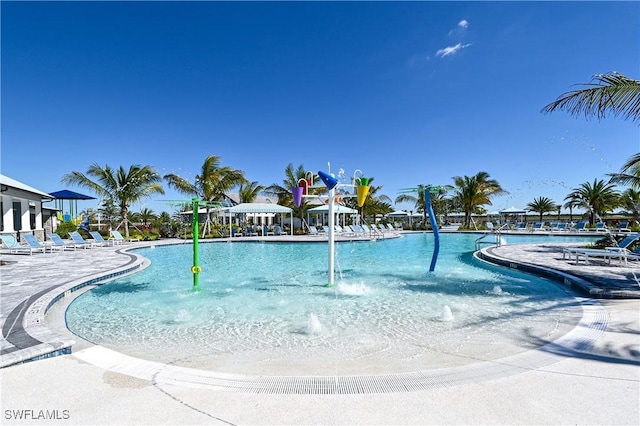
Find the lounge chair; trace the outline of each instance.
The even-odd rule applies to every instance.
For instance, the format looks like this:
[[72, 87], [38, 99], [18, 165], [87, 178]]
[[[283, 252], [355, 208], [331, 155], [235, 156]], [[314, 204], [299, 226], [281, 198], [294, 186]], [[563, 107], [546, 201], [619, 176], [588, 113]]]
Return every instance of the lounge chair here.
[[545, 229], [545, 225], [544, 227], [545, 222], [534, 222], [533, 226], [532, 227], [532, 231], [544, 231]]
[[631, 231], [628, 227], [629, 221], [620, 221], [618, 225], [618, 232], [631, 232]]
[[595, 231], [598, 232], [609, 232], [609, 230], [606, 226], [605, 222], [597, 222], [595, 226]]
[[574, 226], [576, 227], [572, 230], [579, 232], [588, 231], [587, 227], [585, 226], [589, 223], [586, 221], [580, 221]]
[[275, 235], [274, 234], [274, 233], [267, 225], [263, 226], [263, 236]]
[[518, 231], [526, 231], [527, 229], [527, 223], [525, 222], [518, 222], [516, 225], [515, 230]]
[[79, 247], [81, 247], [86, 249], [95, 247], [99, 245], [100, 244], [95, 243], [92, 241], [85, 240], [77, 231], [74, 231], [69, 233], [69, 235], [72, 239], [75, 244]]
[[310, 236], [319, 236], [319, 233], [316, 227], [312, 225], [310, 226], [308, 226]]
[[136, 242], [141, 241], [137, 238], [128, 237], [128, 238], [123, 237], [120, 231], [115, 230], [111, 230], [110, 232], [111, 238], [109, 238], [114, 240], [114, 244], [122, 244]]
[[40, 243], [34, 235], [30, 234], [22, 234], [20, 238], [24, 239], [29, 247], [32, 248], [32, 251], [41, 251], [46, 254], [46, 246]]
[[284, 235], [285, 233], [280, 225], [275, 225], [274, 228], [274, 235]]
[[55, 247], [62, 250], [70, 249], [71, 250], [76, 250], [76, 249], [79, 245], [73, 242], [66, 242], [56, 233], [51, 233], [47, 234], [51, 242], [51, 247]]
[[615, 246], [609, 246], [604, 248], [609, 251], [618, 252], [622, 252], [626, 253], [628, 257], [633, 258], [633, 260], [637, 260], [639, 253], [629, 250], [629, 247], [639, 239], [640, 239], [640, 233], [635, 233], [629, 235], [622, 240]]
[[115, 245], [115, 244], [114, 240], [105, 240], [102, 236], [98, 231], [89, 231], [89, 234], [92, 236], [96, 243], [102, 246], [111, 246]]
[[585, 264], [589, 264], [589, 257], [602, 258], [611, 264], [611, 258], [617, 258], [622, 263], [627, 263], [628, 259], [628, 253], [622, 250], [596, 249], [569, 247], [563, 249], [563, 259], [566, 259], [566, 255], [568, 255], [570, 261], [574, 256], [575, 260], [575, 264], [579, 264], [580, 258], [584, 259]]
[[0, 235], [0, 240], [4, 246], [2, 249], [3, 251], [7, 251], [11, 254], [18, 254], [23, 253], [31, 255], [33, 254], [34, 248], [20, 244], [17, 240], [13, 235]]

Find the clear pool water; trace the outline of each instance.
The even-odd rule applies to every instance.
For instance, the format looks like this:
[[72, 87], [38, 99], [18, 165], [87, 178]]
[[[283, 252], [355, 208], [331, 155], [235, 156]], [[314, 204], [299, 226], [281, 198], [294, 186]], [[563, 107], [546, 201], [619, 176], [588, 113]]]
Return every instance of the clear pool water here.
[[[428, 272], [434, 242], [432, 234], [410, 234], [398, 239], [370, 242], [336, 243], [336, 288], [327, 288], [327, 243], [276, 243], [242, 242], [201, 244], [201, 291], [192, 291], [192, 245], [174, 245], [136, 250], [153, 262], [145, 271], [107, 283], [83, 294], [70, 305], [66, 314], [68, 329], [89, 341], [146, 359], [225, 372], [256, 374], [352, 374], [413, 371], [494, 359], [529, 349], [560, 336], [573, 327], [582, 314], [572, 295], [551, 281], [508, 269], [489, 266], [471, 258], [477, 234], [442, 234], [441, 248], [435, 275]], [[530, 241], [549, 242], [552, 237], [505, 236], [507, 244]]]

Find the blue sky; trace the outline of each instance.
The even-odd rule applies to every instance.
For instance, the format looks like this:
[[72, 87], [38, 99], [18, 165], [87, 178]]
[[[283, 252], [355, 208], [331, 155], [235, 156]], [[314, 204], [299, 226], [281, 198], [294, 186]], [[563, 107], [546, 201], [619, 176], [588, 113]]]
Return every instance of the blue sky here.
[[[47, 192], [68, 189], [89, 193], [60, 183], [61, 176], [74, 170], [85, 172], [90, 163], [113, 166], [153, 165], [160, 174], [175, 173], [192, 180], [208, 154], [221, 155], [224, 165], [245, 171], [247, 179], [266, 185], [282, 182], [287, 163], [302, 164], [310, 171], [344, 169], [348, 176], [358, 169], [384, 187], [382, 192], [394, 200], [400, 189], [423, 184], [452, 184], [452, 177], [487, 172], [511, 194], [493, 200], [489, 210], [523, 206], [542, 195], [560, 203], [573, 187], [620, 170], [620, 166], [640, 149], [639, 125], [613, 117], [603, 120], [575, 118], [561, 111], [545, 116], [539, 110], [576, 84], [589, 82], [594, 74], [614, 71], [640, 79], [640, 2], [631, 2], [125, 2], [1, 2], [2, 10], [2, 122], [1, 173]], [[184, 197], [168, 189], [167, 194], [143, 201], [133, 209], [174, 210], [162, 200]]]

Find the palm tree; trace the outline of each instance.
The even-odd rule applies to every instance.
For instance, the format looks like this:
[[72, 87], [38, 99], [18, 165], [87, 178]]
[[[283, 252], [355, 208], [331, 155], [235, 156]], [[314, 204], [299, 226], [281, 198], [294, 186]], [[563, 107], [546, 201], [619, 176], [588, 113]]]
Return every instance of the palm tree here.
[[550, 199], [546, 197], [541, 197], [535, 198], [532, 202], [528, 203], [527, 206], [528, 210], [540, 213], [540, 223], [543, 219], [543, 214], [551, 212], [558, 210], [558, 205]]
[[149, 222], [155, 220], [156, 216], [152, 209], [148, 208], [149, 207], [145, 207], [140, 210], [139, 214], [139, 218], [142, 222], [143, 226], [147, 226]]
[[640, 222], [640, 191], [633, 188], [629, 188], [621, 194], [620, 201], [620, 206], [625, 209], [626, 214], [630, 215], [635, 222]]
[[161, 184], [161, 177], [152, 166], [131, 165], [127, 171], [121, 165], [116, 171], [106, 164], [104, 168], [94, 162], [88, 169], [86, 174], [76, 171], [70, 173], [63, 176], [62, 183], [81, 186], [92, 190], [104, 200], [110, 200], [119, 207], [125, 230], [125, 235], [129, 237], [129, 225], [127, 217], [130, 205], [154, 194], [164, 194], [164, 190]]
[[587, 182], [583, 183], [577, 188], [573, 189], [572, 193], [567, 196], [577, 201], [576, 206], [587, 209], [589, 212], [590, 223], [595, 223], [595, 219], [601, 217], [614, 209], [620, 205], [620, 195], [614, 188], [613, 183], [608, 183], [603, 180], [594, 179], [593, 184]]
[[266, 187], [262, 185], [259, 185], [257, 181], [251, 181], [253, 182], [248, 182], [240, 184], [239, 191], [239, 203], [249, 203], [254, 202], [257, 197]]
[[[274, 183], [264, 189], [265, 194], [277, 197], [277, 203], [295, 209], [297, 208], [301, 219], [303, 222], [306, 209], [307, 211], [308, 203], [304, 197], [299, 207], [295, 207], [293, 199], [292, 188], [300, 186], [298, 183], [300, 179], [304, 179], [308, 173], [301, 164], [294, 168], [293, 164], [289, 163], [285, 169], [285, 177], [281, 184]], [[326, 189], [320, 188], [310, 188], [308, 193], [318, 195], [326, 192]]]
[[[191, 182], [175, 174], [168, 174], [163, 177], [167, 181], [169, 186], [175, 189], [180, 193], [197, 198], [207, 202], [205, 205], [206, 211], [206, 221], [202, 231], [203, 238], [210, 230], [211, 222], [210, 217], [210, 213], [213, 202], [220, 202], [225, 198], [225, 193], [237, 186], [246, 183], [243, 171], [233, 169], [227, 166], [221, 167], [221, 157], [214, 155], [209, 155], [205, 160], [201, 168], [200, 174], [196, 175], [194, 182]], [[197, 211], [192, 214], [198, 214]]]
[[630, 158], [622, 167], [619, 173], [609, 174], [610, 178], [610, 182], [619, 184], [624, 185], [629, 185], [633, 188], [637, 189], [640, 188], [640, 153], [637, 153]]
[[485, 205], [491, 205], [491, 197], [508, 194], [495, 179], [491, 179], [487, 172], [482, 171], [471, 177], [467, 176], [457, 176], [453, 178], [455, 186], [455, 196], [465, 215], [463, 227], [468, 228], [470, 227], [472, 213], [479, 207]]
[[571, 193], [564, 198], [565, 203], [563, 206], [563, 208], [569, 209], [570, 215], [569, 219], [571, 223], [573, 220], [573, 209], [580, 206], [581, 204], [581, 198], [578, 194], [572, 193]]
[[585, 88], [564, 93], [553, 102], [547, 105], [542, 109], [542, 113], [549, 113], [558, 110], [564, 110], [575, 116], [583, 114], [587, 117], [595, 116], [599, 119], [605, 118], [609, 113], [634, 121], [640, 121], [640, 81], [629, 78], [621, 74], [614, 72], [606, 74], [596, 74], [589, 83], [584, 84]]
[[423, 218], [423, 224], [426, 224], [426, 218], [427, 212], [425, 206], [426, 206], [425, 195], [425, 191], [429, 185], [419, 184], [411, 191], [416, 193], [418, 195], [414, 195], [411, 193], [404, 193], [396, 197], [394, 204], [409, 203], [414, 203], [414, 207], [416, 212], [422, 214]]

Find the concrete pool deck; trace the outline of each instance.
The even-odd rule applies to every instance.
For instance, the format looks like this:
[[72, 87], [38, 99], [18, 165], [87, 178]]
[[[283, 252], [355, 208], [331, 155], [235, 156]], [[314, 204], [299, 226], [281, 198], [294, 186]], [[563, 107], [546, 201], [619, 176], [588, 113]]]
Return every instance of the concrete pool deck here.
[[[179, 371], [125, 357], [85, 343], [74, 346], [71, 354], [11, 366], [0, 370], [3, 424], [55, 423], [78, 424], [533, 424], [638, 424], [640, 420], [640, 298], [597, 300], [599, 316], [592, 323], [600, 329], [592, 341], [565, 351], [560, 350], [545, 354], [545, 362], [511, 365], [512, 373], [485, 376], [465, 372], [470, 379], [413, 390], [341, 394], [308, 394], [239, 392], [222, 389], [200, 379], [205, 376], [178, 377]], [[65, 324], [50, 324], [43, 311], [60, 294], [68, 296], [71, 289], [82, 286], [104, 274], [125, 274], [144, 266], [142, 261], [122, 251], [128, 245], [49, 254], [3, 256], [3, 260], [13, 262], [0, 268], [2, 297], [0, 303], [3, 330], [2, 363], [8, 365], [69, 344], [67, 336], [55, 330]], [[486, 255], [508, 260], [510, 267], [531, 265], [577, 275], [597, 288], [618, 292], [615, 297], [633, 297], [635, 276], [640, 270], [637, 262], [627, 265], [576, 265], [562, 258], [561, 249], [555, 244], [527, 244], [485, 249]], [[493, 365], [506, 364], [505, 360], [497, 360]]]

